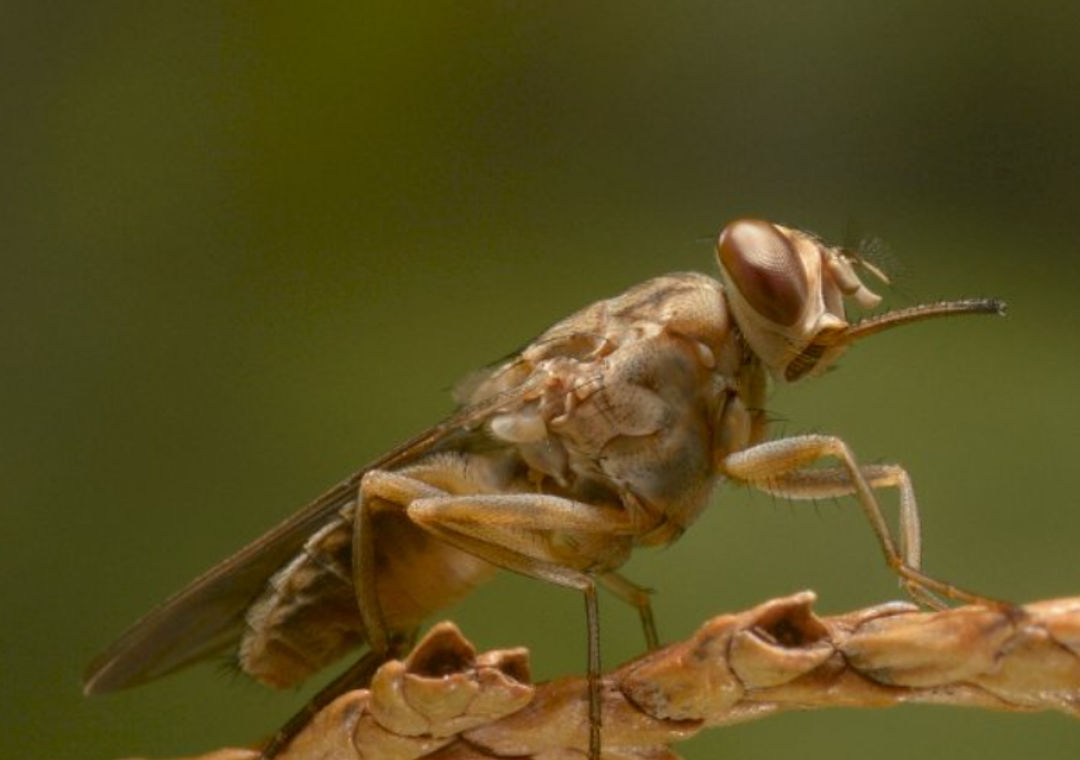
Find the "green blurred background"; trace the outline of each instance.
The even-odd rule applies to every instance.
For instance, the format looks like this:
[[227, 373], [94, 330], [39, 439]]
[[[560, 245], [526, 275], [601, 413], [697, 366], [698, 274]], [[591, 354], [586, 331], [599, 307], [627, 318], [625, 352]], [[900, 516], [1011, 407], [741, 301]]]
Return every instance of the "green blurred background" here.
[[[0, 473], [3, 525], [0, 535], [0, 757], [15, 758], [166, 756], [251, 740], [276, 727], [312, 691], [277, 695], [205, 665], [136, 691], [84, 701], [78, 687], [83, 665], [143, 611], [362, 463], [446, 414], [454, 380], [517, 346], [575, 308], [665, 270], [713, 270], [710, 238], [727, 219], [752, 213], [837, 238], [859, 228], [888, 240], [898, 284], [890, 304], [982, 294], [1007, 298], [1011, 316], [917, 325], [861, 345], [827, 378], [775, 391], [772, 407], [784, 432], [839, 432], [865, 461], [898, 460], [911, 469], [923, 509], [929, 571], [992, 595], [1022, 600], [1080, 593], [1076, 467], [1080, 418], [1076, 295], [1080, 272], [1080, 53], [1077, 4], [1058, 2], [621, 2], [585, 3], [5, 3], [0, 10], [0, 314]], [[679, 544], [634, 558], [627, 574], [661, 590], [655, 602], [664, 638], [684, 637], [709, 615], [803, 588], [817, 589], [826, 612], [891, 599], [899, 593], [854, 505], [795, 506], [728, 489]], [[706, 734], [680, 747], [687, 757], [1076, 758], [1080, 725], [1058, 715], [1010, 715], [914, 706], [895, 710], [795, 714]], [[449, 612], [480, 646], [530, 645], [538, 678], [582, 671], [585, 653], [579, 596], [505, 576]], [[604, 656], [612, 665], [641, 651], [634, 613], [604, 599]]]

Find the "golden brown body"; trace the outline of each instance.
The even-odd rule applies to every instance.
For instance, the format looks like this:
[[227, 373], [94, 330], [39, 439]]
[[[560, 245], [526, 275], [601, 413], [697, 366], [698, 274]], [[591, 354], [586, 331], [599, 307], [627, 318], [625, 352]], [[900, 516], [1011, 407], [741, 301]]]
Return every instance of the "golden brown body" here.
[[[679, 536], [706, 504], [718, 476], [714, 460], [761, 438], [764, 428], [762, 407], [765, 372], [733, 341], [721, 284], [699, 274], [678, 274], [653, 279], [614, 299], [598, 302], [549, 329], [519, 355], [474, 384], [464, 402], [473, 406], [526, 385], [534, 389], [497, 409], [451, 450], [428, 453], [401, 469], [449, 491], [542, 493], [625, 510], [633, 528], [618, 536], [551, 532], [546, 550], [564, 564], [597, 573], [614, 570], [625, 561], [633, 544], [664, 544]], [[276, 687], [292, 686], [366, 640], [353, 589], [351, 547], [355, 505], [351, 503], [306, 542], [302, 551], [274, 576], [246, 614], [247, 625], [239, 649], [240, 667], [259, 680]], [[374, 515], [376, 591], [388, 631], [409, 631], [439, 608], [454, 603], [493, 573], [493, 565], [432, 536], [401, 512], [385, 510]]]
[[[91, 666], [86, 691], [106, 691], [147, 681], [218, 652], [234, 650], [241, 669], [271, 686], [292, 686], [365, 642], [375, 663], [433, 612], [461, 598], [499, 567], [584, 592], [589, 625], [590, 757], [599, 757], [599, 651], [595, 587], [598, 582], [639, 609], [650, 646], [657, 642], [646, 592], [616, 573], [635, 546], [665, 544], [678, 537], [702, 511], [719, 479], [735, 480], [793, 500], [854, 494], [870, 521], [888, 562], [914, 596], [934, 604], [930, 590], [970, 600], [974, 596], [921, 574], [918, 516], [910, 479], [899, 465], [859, 466], [841, 438], [804, 435], [767, 442], [764, 406], [768, 379], [790, 381], [821, 371], [857, 339], [898, 324], [945, 314], [1000, 311], [997, 301], [966, 301], [916, 307], [850, 323], [843, 302], [851, 297], [866, 309], [879, 302], [855, 274], [862, 260], [798, 231], [751, 219], [726, 226], [716, 245], [724, 282], [693, 272], [651, 278], [614, 298], [596, 302], [550, 328], [515, 357], [471, 379], [458, 392], [462, 410], [348, 478], [271, 532], [200, 578], [142, 619]], [[900, 536], [895, 541], [872, 492], [887, 486], [900, 491]], [[812, 467], [824, 458], [836, 461], [834, 467]], [[289, 738], [286, 731], [267, 754]]]

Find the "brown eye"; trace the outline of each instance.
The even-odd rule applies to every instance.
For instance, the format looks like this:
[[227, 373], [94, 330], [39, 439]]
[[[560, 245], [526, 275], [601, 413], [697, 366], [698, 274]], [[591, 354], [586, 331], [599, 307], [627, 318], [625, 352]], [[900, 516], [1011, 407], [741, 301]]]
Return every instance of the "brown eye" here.
[[808, 296], [808, 285], [799, 256], [787, 238], [772, 224], [758, 220], [738, 220], [727, 225], [718, 237], [717, 250], [721, 265], [728, 278], [754, 310], [776, 324], [787, 326], [795, 325], [800, 316]]

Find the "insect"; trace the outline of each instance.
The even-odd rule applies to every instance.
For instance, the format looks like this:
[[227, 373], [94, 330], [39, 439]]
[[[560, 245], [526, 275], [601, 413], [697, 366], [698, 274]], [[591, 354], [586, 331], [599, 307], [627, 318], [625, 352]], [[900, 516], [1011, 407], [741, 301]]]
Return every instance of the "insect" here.
[[[672, 543], [696, 519], [720, 480], [734, 481], [792, 500], [854, 495], [870, 523], [886, 561], [915, 599], [939, 607], [938, 595], [979, 603], [987, 600], [922, 573], [918, 511], [910, 477], [898, 464], [860, 465], [843, 439], [827, 434], [768, 439], [764, 406], [769, 382], [789, 382], [824, 371], [854, 342], [893, 327], [940, 316], [1003, 312], [1003, 303], [990, 299], [958, 300], [899, 309], [853, 321], [846, 316], [846, 300], [870, 310], [882, 300], [863, 283], [862, 275], [886, 281], [883, 274], [860, 257], [795, 229], [760, 220], [740, 219], [725, 226], [716, 244], [721, 280], [695, 273], [670, 274], [648, 280], [611, 299], [596, 302], [550, 328], [512, 358], [469, 379], [458, 389], [459, 411], [355, 473], [275, 528], [199, 578], [141, 619], [89, 667], [84, 686], [88, 695], [141, 684], [213, 655], [232, 651], [241, 670], [269, 686], [290, 687], [359, 646], [367, 653], [317, 698], [315, 706], [368, 679], [378, 664], [404, 650], [424, 618], [468, 593], [499, 567], [584, 593], [588, 633], [589, 757], [598, 760], [601, 746], [597, 585], [638, 609], [649, 648], [659, 643], [647, 592], [617, 572], [635, 547]], [[899, 490], [899, 535], [894, 536], [874, 493], [887, 487]], [[301, 712], [263, 751], [267, 758], [278, 752], [309, 714]]]

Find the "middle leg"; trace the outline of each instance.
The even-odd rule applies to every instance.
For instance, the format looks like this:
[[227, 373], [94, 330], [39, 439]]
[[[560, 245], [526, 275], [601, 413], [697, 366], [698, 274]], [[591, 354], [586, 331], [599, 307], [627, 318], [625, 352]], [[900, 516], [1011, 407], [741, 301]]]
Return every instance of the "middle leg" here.
[[[589, 760], [599, 760], [601, 748], [601, 704], [599, 624], [594, 573], [604, 579], [610, 562], [621, 562], [620, 556], [609, 556], [612, 544], [629, 546], [629, 521], [619, 508], [592, 505], [540, 494], [513, 493], [422, 498], [410, 503], [407, 512], [412, 520], [447, 542], [503, 568], [534, 578], [582, 591], [585, 598], [588, 648]], [[599, 555], [592, 552], [604, 546]]]

